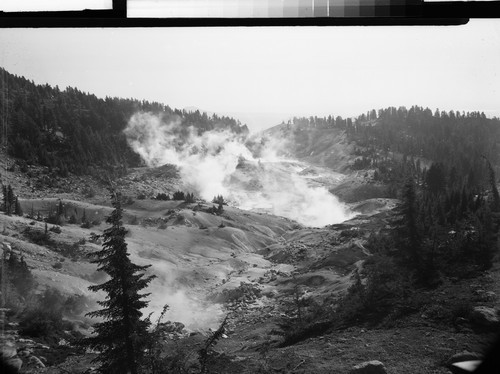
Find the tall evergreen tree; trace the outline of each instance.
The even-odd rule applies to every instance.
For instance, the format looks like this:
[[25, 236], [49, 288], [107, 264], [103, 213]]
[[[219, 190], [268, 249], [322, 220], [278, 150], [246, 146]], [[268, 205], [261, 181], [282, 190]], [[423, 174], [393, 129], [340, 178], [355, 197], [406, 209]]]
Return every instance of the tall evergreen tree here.
[[9, 208], [10, 210], [8, 199], [8, 193], [7, 186], [5, 185], [2, 186], [3, 200], [3, 209], [6, 214], [10, 214]]
[[417, 270], [420, 268], [420, 260], [419, 252], [421, 244], [421, 240], [419, 230], [417, 203], [417, 198], [414, 181], [412, 177], [410, 177], [405, 184], [403, 192], [403, 202], [401, 208], [402, 217], [401, 224], [401, 235], [405, 244], [408, 248], [408, 260], [414, 265]]
[[498, 189], [496, 183], [496, 179], [494, 170], [489, 160], [483, 155], [482, 157], [486, 160], [488, 166], [489, 174], [489, 180], [492, 191], [493, 199], [492, 210], [495, 212], [500, 212], [500, 197]]
[[102, 284], [90, 286], [89, 289], [94, 292], [103, 291], [107, 294], [106, 300], [97, 302], [104, 308], [87, 314], [91, 317], [99, 317], [105, 320], [94, 325], [95, 335], [83, 340], [84, 345], [101, 352], [94, 361], [100, 363], [100, 373], [118, 374], [125, 373], [135, 374], [139, 373], [139, 367], [148, 338], [148, 328], [150, 323], [148, 319], [141, 319], [141, 309], [147, 306], [148, 302], [144, 300], [149, 294], [139, 294], [139, 290], [145, 289], [155, 276], [145, 276], [144, 272], [149, 266], [138, 266], [130, 261], [125, 236], [127, 232], [122, 223], [121, 193], [112, 191], [112, 203], [114, 210], [106, 221], [111, 226], [104, 231], [102, 249], [96, 253], [92, 262], [98, 264], [98, 270], [106, 272], [111, 278]]
[[9, 215], [12, 214], [15, 209], [15, 197], [13, 189], [10, 184], [9, 186], [8, 184], [7, 191], [8, 208], [8, 212], [7, 212]]

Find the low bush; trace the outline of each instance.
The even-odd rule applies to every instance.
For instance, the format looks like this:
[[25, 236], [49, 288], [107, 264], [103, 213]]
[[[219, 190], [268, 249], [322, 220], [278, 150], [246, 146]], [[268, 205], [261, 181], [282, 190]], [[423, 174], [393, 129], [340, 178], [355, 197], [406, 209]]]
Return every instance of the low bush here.
[[48, 223], [61, 226], [63, 223], [63, 219], [62, 215], [55, 214], [51, 214], [47, 217], [46, 222]]
[[172, 200], [185, 200], [185, 196], [184, 192], [180, 191], [175, 191], [173, 195]]
[[80, 226], [82, 228], [89, 229], [93, 227], [93, 226], [92, 222], [88, 221], [84, 221]]
[[121, 201], [123, 206], [132, 205], [134, 203], [134, 199], [132, 197], [125, 195], [121, 195], [122, 201]]
[[57, 234], [60, 234], [62, 232], [60, 227], [58, 226], [53, 226], [48, 230]]
[[96, 193], [94, 189], [92, 187], [86, 186], [82, 189], [82, 194], [87, 198], [91, 198], [95, 197]]
[[36, 337], [49, 337], [64, 331], [66, 325], [62, 319], [62, 314], [52, 310], [39, 307], [25, 311], [22, 315], [19, 321], [19, 334], [23, 336]]
[[156, 200], [161, 200], [166, 201], [170, 200], [170, 196], [168, 194], [162, 193], [158, 193], [156, 197]]
[[30, 241], [35, 244], [39, 245], [52, 247], [55, 246], [55, 242], [51, 239], [50, 234], [47, 230], [45, 231], [34, 229], [30, 227], [25, 227], [27, 228], [23, 231], [23, 235]]

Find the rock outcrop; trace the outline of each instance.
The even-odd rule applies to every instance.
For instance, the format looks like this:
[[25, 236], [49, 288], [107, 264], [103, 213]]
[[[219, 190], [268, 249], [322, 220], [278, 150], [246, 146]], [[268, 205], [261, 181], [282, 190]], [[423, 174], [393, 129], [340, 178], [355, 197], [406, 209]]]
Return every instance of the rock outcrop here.
[[370, 361], [364, 362], [355, 366], [351, 369], [350, 374], [387, 374], [386, 368], [385, 367], [383, 363], [377, 360], [374, 360]]

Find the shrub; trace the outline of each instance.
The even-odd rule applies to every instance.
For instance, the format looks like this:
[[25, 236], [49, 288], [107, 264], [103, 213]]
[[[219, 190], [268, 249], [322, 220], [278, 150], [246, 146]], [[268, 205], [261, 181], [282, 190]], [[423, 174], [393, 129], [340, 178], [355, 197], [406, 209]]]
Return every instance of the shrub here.
[[200, 373], [207, 374], [209, 371], [208, 367], [212, 360], [215, 354], [213, 348], [224, 334], [228, 317], [227, 315], [217, 330], [210, 335], [205, 342], [203, 347], [198, 351], [199, 362], [201, 367]]
[[139, 200], [143, 200], [146, 199], [146, 195], [144, 193], [140, 193], [137, 195], [137, 199]]
[[51, 266], [55, 269], [61, 269], [63, 266], [62, 261], [61, 263], [60, 261], [56, 263]]
[[71, 224], [77, 224], [77, 219], [75, 215], [73, 214], [72, 214], [69, 219], [68, 223]]
[[26, 161], [24, 160], [19, 160], [17, 162], [19, 166], [19, 170], [23, 173], [29, 172], [28, 171], [28, 166]]
[[82, 295], [73, 295], [68, 297], [64, 303], [62, 308], [64, 313], [75, 316], [80, 315], [87, 310], [89, 301], [86, 296]]
[[37, 301], [37, 306], [28, 309], [23, 312], [19, 321], [19, 332], [21, 335], [33, 337], [42, 337], [46, 338], [58, 335], [71, 328], [70, 324], [63, 321], [62, 316], [65, 300], [59, 291], [49, 288], [44, 293]]
[[215, 195], [212, 201], [212, 203], [216, 204], [220, 204], [227, 205], [226, 201], [225, 201], [223, 196], [221, 195], [217, 195], [216, 197]]
[[27, 228], [23, 231], [23, 235], [30, 241], [35, 244], [45, 246], [54, 246], [55, 242], [50, 238], [50, 234], [46, 231], [42, 231], [35, 229], [30, 228], [32, 227], [25, 227]]
[[63, 219], [62, 216], [55, 213], [52, 213], [47, 217], [46, 222], [54, 225], [59, 225], [60, 227], [63, 223]]
[[58, 332], [60, 333], [64, 331], [64, 324], [62, 318], [62, 314], [52, 310], [43, 308], [39, 306], [34, 309], [29, 310], [23, 313], [19, 322], [19, 331], [20, 335], [34, 337], [45, 337], [52, 336]]
[[82, 194], [87, 198], [91, 198], [95, 197], [96, 192], [95, 191], [92, 187], [86, 186], [82, 189]]
[[62, 232], [60, 227], [58, 226], [53, 226], [48, 230], [57, 234], [60, 234]]
[[121, 202], [124, 206], [131, 205], [135, 202], [134, 201], [132, 197], [126, 195], [122, 195], [121, 198]]
[[193, 203], [195, 202], [195, 198], [193, 193], [187, 193], [185, 196], [185, 202], [189, 203]]
[[172, 200], [185, 200], [185, 196], [184, 192], [180, 191], [175, 191], [173, 195]]
[[80, 227], [82, 228], [89, 229], [94, 225], [89, 221], [84, 221], [81, 225]]
[[68, 257], [75, 260], [79, 258], [81, 254], [78, 242], [76, 242], [72, 244], [64, 243], [59, 243], [58, 248], [59, 251], [63, 256]]
[[170, 196], [168, 194], [162, 193], [158, 193], [156, 197], [156, 200], [162, 200], [166, 201], [170, 200]]

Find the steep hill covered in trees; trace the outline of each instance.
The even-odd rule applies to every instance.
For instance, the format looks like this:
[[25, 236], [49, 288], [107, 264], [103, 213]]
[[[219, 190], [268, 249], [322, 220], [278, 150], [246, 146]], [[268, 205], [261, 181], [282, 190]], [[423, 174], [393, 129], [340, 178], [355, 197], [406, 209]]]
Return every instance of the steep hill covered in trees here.
[[229, 129], [238, 134], [249, 130], [236, 120], [228, 117], [213, 115], [209, 117], [206, 113], [190, 112], [171, 108], [161, 103], [109, 97], [103, 99], [71, 87], [61, 90], [58, 86], [38, 85], [28, 79], [11, 74], [0, 68], [0, 118], [6, 129], [1, 136], [2, 143], [7, 136], [8, 153], [30, 164], [38, 164], [51, 167], [64, 176], [68, 171], [78, 174], [88, 173], [92, 167], [123, 168], [141, 165], [141, 159], [128, 145], [123, 131], [129, 119], [134, 113], [143, 111], [158, 114], [167, 120], [180, 120], [186, 129], [193, 125], [200, 133], [217, 128]]
[[430, 162], [440, 163], [454, 170], [452, 178], [469, 177], [472, 183], [476, 183], [488, 176], [488, 168], [484, 161], [484, 156], [490, 161], [497, 173], [500, 166], [500, 120], [496, 118], [487, 118], [484, 113], [476, 112], [441, 111], [437, 110], [433, 113], [429, 108], [414, 106], [409, 109], [402, 107], [397, 108], [393, 107], [371, 111], [356, 118], [344, 118], [337, 116], [300, 118], [296, 117], [267, 131], [268, 135], [281, 137], [288, 140], [287, 148], [293, 156], [335, 168], [335, 161], [342, 161], [333, 157], [335, 143], [340, 142], [348, 143], [355, 156], [350, 168], [355, 170], [378, 169], [379, 176], [385, 174], [403, 159], [413, 159], [415, 164], [419, 163], [422, 170]]

